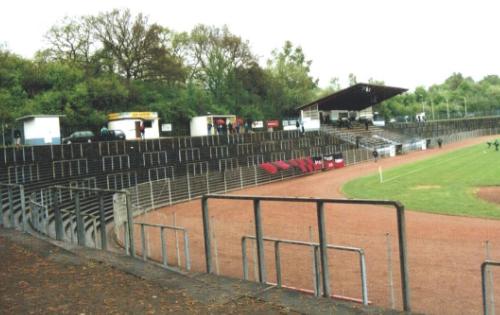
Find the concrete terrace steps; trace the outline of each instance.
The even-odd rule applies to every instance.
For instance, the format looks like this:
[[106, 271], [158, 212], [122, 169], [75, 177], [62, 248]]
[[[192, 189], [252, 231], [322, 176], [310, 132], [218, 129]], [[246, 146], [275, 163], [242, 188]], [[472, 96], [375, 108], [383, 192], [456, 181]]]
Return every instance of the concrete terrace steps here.
[[[97, 187], [107, 188], [109, 176], [118, 182], [114, 176], [123, 176], [127, 173], [138, 174], [132, 184], [149, 181], [149, 170], [157, 171], [159, 169], [167, 168], [172, 170], [171, 178], [178, 178], [190, 174], [193, 164], [206, 164], [211, 174], [224, 174], [220, 171], [228, 171], [266, 161], [284, 160], [300, 156], [309, 156], [329, 146], [328, 150], [335, 151], [350, 148], [337, 138], [317, 132], [309, 132], [302, 136], [297, 132], [278, 132], [276, 133], [263, 133], [243, 136], [239, 135], [199, 138], [185, 138], [169, 139], [166, 144], [164, 139], [129, 142], [118, 141], [107, 143], [81, 144], [24, 148], [22, 150], [11, 148], [11, 152], [4, 155], [12, 154], [13, 158], [7, 163], [6, 167], [15, 167], [19, 173], [25, 165], [36, 164], [38, 177], [28, 179], [25, 183], [25, 195], [27, 199], [33, 192], [38, 193], [49, 186], [58, 185], [68, 185], [72, 182], [83, 182], [90, 177], [94, 180]], [[65, 176], [54, 177], [54, 162], [58, 163], [58, 158], [70, 157], [76, 159], [86, 159], [92, 156], [96, 159], [86, 161], [85, 166], [89, 172], [78, 172], [76, 163], [65, 168]], [[126, 153], [131, 167], [116, 169], [111, 170], [108, 160], [103, 170], [102, 161], [112, 153]], [[164, 163], [144, 165], [145, 153], [155, 153], [159, 149], [165, 149], [168, 160]], [[186, 186], [179, 182], [176, 188], [174, 202], [188, 199]], [[180, 151], [198, 148], [200, 152], [196, 158], [187, 160], [179, 158]], [[81, 203], [82, 211], [94, 214], [98, 213], [97, 205], [91, 202], [87, 205], [82, 198]], [[223, 183], [214, 189], [220, 191], [236, 188], [237, 182], [228, 186]], [[112, 210], [111, 203], [106, 203], [106, 220], [112, 220]], [[0, 169], [0, 179], [5, 182], [9, 178], [5, 168]], [[262, 176], [259, 169], [259, 183], [274, 179]], [[16, 216], [20, 217], [20, 204], [16, 204], [14, 208]], [[71, 223], [66, 222], [70, 216], [65, 215], [65, 230], [70, 229]], [[5, 214], [8, 208], [5, 202], [0, 210]], [[53, 214], [49, 213], [49, 224], [53, 224]], [[226, 146], [224, 155], [216, 151]], [[90, 223], [86, 219], [86, 228], [91, 229]], [[122, 187], [109, 187], [112, 188], [128, 188], [128, 183]], [[14, 169], [10, 168], [11, 181]], [[19, 161], [23, 155], [25, 160]], [[254, 160], [257, 155], [260, 160]], [[132, 148], [129, 153], [127, 148]]]
[[[362, 314], [377, 314], [384, 315], [409, 314], [394, 310], [385, 310], [381, 308], [371, 306], [365, 307], [360, 305], [324, 298], [317, 298], [286, 289], [281, 289], [264, 284], [201, 273], [186, 274], [164, 269], [151, 263], [120, 254], [81, 247], [73, 244], [64, 243], [42, 238], [35, 238], [27, 233], [23, 233], [10, 229], [0, 228], [0, 237], [3, 243], [9, 242], [42, 259], [51, 264], [55, 263], [62, 267], [67, 266], [76, 266], [100, 265], [112, 268], [124, 274], [132, 275], [150, 285], [158, 285], [160, 289], [157, 296], [167, 295], [171, 292], [182, 292], [197, 302], [209, 308], [218, 305], [229, 305], [240, 302], [246, 299], [252, 299], [260, 302], [259, 312], [263, 314], [273, 313], [277, 315], [276, 305], [281, 312], [296, 314], [343, 314], [347, 315]], [[45, 303], [40, 303], [35, 298], [33, 304], [38, 308], [27, 311], [43, 312]], [[33, 267], [20, 257], [18, 271]], [[24, 275], [26, 282], [32, 283], [32, 272], [27, 271]], [[63, 274], [62, 282], [67, 283], [72, 281], [74, 274], [68, 276]], [[0, 246], [0, 256], [10, 254], [6, 251], [9, 246]], [[56, 295], [51, 295], [55, 305], [60, 303]], [[189, 309], [193, 305], [176, 305], [183, 309]], [[113, 312], [112, 306], [106, 305], [106, 312]], [[77, 286], [73, 286], [67, 290], [82, 290]], [[242, 312], [245, 307], [244, 302], [237, 310]], [[247, 308], [246, 313], [255, 313], [256, 310]], [[95, 275], [92, 268], [88, 268], [87, 273]], [[61, 284], [48, 281], [51, 286], [57, 286]], [[79, 304], [75, 301], [66, 301], [72, 305]], [[94, 276], [96, 282], [100, 282], [100, 276]], [[224, 309], [218, 308], [218, 312], [224, 313]], [[128, 302], [120, 299], [119, 304]], [[123, 295], [116, 295], [119, 300]], [[42, 289], [49, 289], [42, 285]], [[45, 271], [41, 274], [50, 274]], [[70, 297], [78, 294], [69, 294]], [[105, 286], [110, 284], [100, 283]]]

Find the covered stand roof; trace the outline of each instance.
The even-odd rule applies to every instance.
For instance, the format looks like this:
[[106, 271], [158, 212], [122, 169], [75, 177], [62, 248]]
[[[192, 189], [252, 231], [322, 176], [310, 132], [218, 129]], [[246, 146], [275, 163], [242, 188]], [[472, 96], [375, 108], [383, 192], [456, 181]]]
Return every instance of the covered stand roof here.
[[299, 111], [312, 105], [318, 105], [318, 110], [343, 110], [358, 111], [377, 104], [392, 97], [407, 91], [407, 89], [401, 88], [377, 85], [369, 84], [360, 83], [336, 92], [307, 104], [301, 106], [297, 108]]

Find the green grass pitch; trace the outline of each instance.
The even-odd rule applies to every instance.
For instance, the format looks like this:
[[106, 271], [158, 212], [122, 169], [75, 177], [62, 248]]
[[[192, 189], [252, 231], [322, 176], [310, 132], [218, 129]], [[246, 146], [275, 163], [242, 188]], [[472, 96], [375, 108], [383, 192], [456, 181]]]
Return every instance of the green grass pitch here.
[[475, 191], [478, 187], [487, 186], [500, 186], [500, 152], [492, 148], [488, 149], [486, 144], [481, 144], [417, 162], [381, 171], [384, 179], [381, 183], [379, 173], [356, 179], [345, 184], [342, 189], [345, 195], [351, 198], [374, 199], [397, 200], [403, 203], [407, 209], [426, 212], [454, 215], [494, 218], [500, 218], [500, 206], [480, 199], [475, 195]]

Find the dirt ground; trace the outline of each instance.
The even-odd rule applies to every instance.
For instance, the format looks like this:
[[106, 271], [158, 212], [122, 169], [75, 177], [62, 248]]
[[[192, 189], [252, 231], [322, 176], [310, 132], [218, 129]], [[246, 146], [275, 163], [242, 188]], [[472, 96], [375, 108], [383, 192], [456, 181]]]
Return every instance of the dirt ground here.
[[477, 190], [476, 194], [478, 197], [483, 199], [489, 202], [494, 203], [500, 204], [500, 187], [482, 187]]
[[[487, 256], [500, 260], [500, 221], [492, 220], [431, 214], [406, 211], [406, 220], [412, 311], [432, 314], [480, 314], [482, 310], [480, 266]], [[338, 206], [326, 205], [327, 237], [329, 243], [363, 248], [366, 254], [369, 300], [376, 305], [401, 309], [401, 289], [397, 241], [396, 213], [392, 208], [376, 206]], [[348, 180], [375, 172], [381, 167], [386, 168], [426, 158], [478, 143], [484, 143], [492, 137], [483, 137], [446, 145], [442, 148], [416, 152], [392, 158], [350, 166], [345, 168], [242, 190], [233, 194], [250, 195], [297, 196], [342, 198], [341, 187]], [[242, 278], [242, 258], [241, 239], [243, 235], [254, 235], [252, 203], [243, 201], [211, 200], [209, 206], [214, 239], [213, 248], [217, 273]], [[262, 206], [263, 233], [267, 237], [318, 242], [315, 205], [311, 204], [264, 202]], [[188, 229], [193, 271], [204, 271], [205, 265], [200, 199], [152, 212], [135, 220], [166, 224], [172, 224], [175, 216], [176, 224]], [[361, 298], [359, 262], [355, 254], [329, 250], [330, 279], [333, 294]], [[284, 284], [305, 289], [313, 289], [311, 248], [283, 244], [281, 251], [281, 262]], [[272, 243], [267, 243], [265, 256], [268, 281], [275, 282], [275, 261]], [[160, 259], [159, 232], [151, 228], [147, 233], [149, 242], [148, 251], [153, 258]], [[168, 232], [167, 237], [169, 264], [177, 264], [175, 234]], [[250, 243], [247, 250], [249, 261], [249, 278], [255, 280], [255, 251]], [[180, 233], [178, 237], [179, 259], [183, 265], [183, 241]], [[500, 293], [493, 297], [499, 302]], [[137, 229], [136, 239], [141, 235]], [[485, 241], [489, 241], [488, 250]]]
[[[0, 314], [171, 314], [300, 314], [284, 307], [249, 296], [244, 296], [222, 303], [205, 299], [180, 285], [176, 281], [188, 282], [185, 277], [169, 274], [167, 282], [155, 281], [138, 277], [130, 270], [121, 270], [111, 265], [76, 255], [51, 244], [26, 235], [0, 229], [0, 302]], [[147, 272], [149, 266], [141, 266], [140, 269]], [[155, 279], [161, 278], [162, 274], [156, 274]], [[354, 310], [352, 314], [360, 314]]]

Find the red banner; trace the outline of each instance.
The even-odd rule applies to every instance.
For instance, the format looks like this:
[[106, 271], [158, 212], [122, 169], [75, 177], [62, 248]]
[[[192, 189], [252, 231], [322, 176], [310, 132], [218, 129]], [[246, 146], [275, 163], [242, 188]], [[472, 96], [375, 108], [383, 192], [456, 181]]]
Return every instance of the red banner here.
[[279, 120], [268, 120], [267, 122], [266, 120], [267, 127], [270, 128], [275, 128], [279, 127]]

